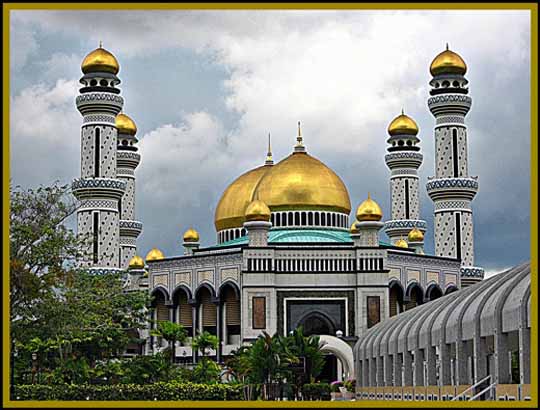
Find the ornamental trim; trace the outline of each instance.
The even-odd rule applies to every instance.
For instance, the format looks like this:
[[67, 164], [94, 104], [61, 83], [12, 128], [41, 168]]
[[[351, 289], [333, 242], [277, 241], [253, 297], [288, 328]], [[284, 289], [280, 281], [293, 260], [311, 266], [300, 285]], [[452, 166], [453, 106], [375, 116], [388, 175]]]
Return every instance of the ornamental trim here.
[[462, 103], [466, 103], [471, 104], [472, 102], [472, 98], [468, 96], [459, 94], [445, 94], [447, 95], [442, 95], [431, 97], [428, 100], [428, 105], [430, 105], [440, 103], [457, 102]]
[[124, 220], [120, 220], [119, 223], [119, 227], [122, 228], [126, 229], [131, 229], [142, 230], [143, 225], [141, 222], [137, 221]]
[[416, 227], [420, 230], [427, 230], [427, 225], [426, 221], [420, 220], [391, 220], [385, 222], [385, 230], [391, 229], [402, 228], [408, 228], [412, 229]]
[[118, 179], [106, 178], [88, 178], [90, 179], [82, 178], [78, 178], [73, 181], [72, 186], [72, 190], [75, 190], [89, 188], [109, 188], [121, 190], [126, 190], [126, 182], [122, 180]]
[[421, 153], [413, 152], [398, 152], [396, 153], [390, 153], [385, 155], [385, 159], [386, 161], [398, 159], [412, 159], [423, 160], [423, 156]]
[[461, 267], [460, 271], [461, 273], [461, 277], [468, 277], [484, 279], [484, 269], [479, 267]]
[[107, 93], [86, 93], [80, 95], [76, 97], [76, 103], [96, 101], [108, 101], [115, 102], [120, 104], [124, 104], [124, 99], [120, 96], [115, 94]]
[[478, 190], [478, 183], [476, 179], [470, 178], [441, 178], [439, 179], [433, 179], [429, 181], [426, 185], [427, 191], [439, 189], [454, 188], [467, 188], [475, 190]]

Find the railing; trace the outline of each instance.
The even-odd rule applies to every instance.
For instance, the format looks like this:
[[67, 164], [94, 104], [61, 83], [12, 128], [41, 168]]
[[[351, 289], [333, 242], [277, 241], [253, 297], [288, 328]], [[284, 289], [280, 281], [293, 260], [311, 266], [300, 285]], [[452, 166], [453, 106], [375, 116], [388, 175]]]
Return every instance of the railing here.
[[[480, 386], [487, 381], [491, 381], [491, 375], [489, 375], [484, 378], [469, 387], [458, 395], [457, 395], [451, 400], [453, 401], [462, 400], [469, 391], [473, 391], [476, 388]], [[477, 395], [473, 396], [476, 397]]]
[[493, 400], [495, 397], [494, 391], [496, 386], [496, 383], [493, 383], [491, 384], [480, 392], [475, 395], [469, 399], [469, 401], [473, 401], [481, 397], [487, 392], [489, 391], [490, 392], [490, 396], [486, 399], [491, 400]]

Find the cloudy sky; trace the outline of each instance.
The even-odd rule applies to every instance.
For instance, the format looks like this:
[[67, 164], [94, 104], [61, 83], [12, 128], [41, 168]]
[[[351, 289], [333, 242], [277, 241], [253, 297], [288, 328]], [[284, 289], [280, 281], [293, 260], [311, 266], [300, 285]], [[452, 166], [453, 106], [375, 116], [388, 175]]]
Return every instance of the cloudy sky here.
[[307, 151], [334, 169], [348, 187], [354, 210], [370, 191], [388, 217], [390, 211], [388, 170], [384, 164], [386, 125], [403, 109], [419, 123], [424, 162], [420, 169], [422, 217], [429, 222], [426, 250], [433, 252], [433, 206], [425, 191], [426, 178], [434, 174], [433, 118], [427, 108], [430, 61], [448, 44], [466, 60], [473, 106], [468, 118], [470, 174], [479, 176], [480, 190], [474, 202], [476, 264], [494, 272], [530, 258], [530, 14], [526, 11], [164, 11], [16, 11], [11, 13], [10, 49], [11, 175], [13, 183], [29, 188], [59, 180], [67, 184], [80, 174], [80, 116], [75, 106], [81, 60], [101, 41], [119, 59], [124, 111], [137, 122], [142, 161], [137, 171], [137, 218], [145, 224], [138, 251], [142, 256], [155, 245], [169, 255], [182, 254], [181, 234], [192, 225], [200, 232], [203, 245], [215, 244], [214, 209], [225, 187], [238, 175], [265, 162], [266, 136], [270, 131], [276, 161], [289, 154], [295, 142], [296, 122], [301, 120]]

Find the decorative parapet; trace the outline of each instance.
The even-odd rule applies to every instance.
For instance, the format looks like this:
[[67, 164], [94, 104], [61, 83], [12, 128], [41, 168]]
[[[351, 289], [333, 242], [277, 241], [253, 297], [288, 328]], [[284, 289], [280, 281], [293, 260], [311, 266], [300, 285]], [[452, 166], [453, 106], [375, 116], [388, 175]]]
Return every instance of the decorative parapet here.
[[477, 177], [468, 177], [466, 178], [448, 178], [430, 179], [426, 185], [426, 189], [429, 195], [432, 200], [443, 199], [458, 198], [462, 199], [463, 198], [472, 200], [478, 191], [478, 184]]
[[385, 161], [387, 165], [390, 169], [397, 167], [407, 167], [418, 168], [422, 164], [423, 158], [423, 154], [416, 152], [393, 152], [385, 155]]
[[120, 168], [124, 167], [129, 168], [136, 168], [140, 162], [141, 158], [140, 154], [135, 152], [122, 150], [118, 150], [116, 156], [117, 154], [117, 167]]
[[143, 225], [142, 223], [138, 221], [124, 220], [120, 220], [119, 222], [120, 234], [121, 238], [123, 236], [134, 237], [138, 237], [139, 235], [142, 231]]
[[126, 271], [125, 269], [114, 268], [110, 267], [91, 267], [93, 268], [88, 268], [88, 272], [93, 275], [98, 275], [113, 274], [122, 273]]
[[74, 196], [78, 199], [89, 198], [98, 196], [99, 197], [105, 197], [117, 199], [121, 198], [126, 188], [126, 182], [120, 179], [106, 178], [77, 178], [72, 183], [72, 191]]
[[483, 268], [466, 266], [467, 267], [461, 267], [460, 271], [462, 279], [463, 278], [471, 278], [483, 280], [484, 276], [485, 273]]
[[78, 109], [82, 112], [86, 111], [90, 107], [97, 105], [101, 105], [105, 104], [114, 106], [119, 112], [123, 106], [125, 100], [120, 96], [115, 94], [104, 92], [95, 92], [93, 93], [87, 93], [81, 94], [76, 97], [76, 104]]
[[427, 225], [426, 221], [420, 220], [390, 220], [385, 222], [385, 230], [392, 229], [406, 229], [410, 230], [416, 227], [418, 230], [425, 232], [427, 229]]
[[472, 98], [466, 95], [460, 94], [443, 94], [428, 98], [428, 106], [431, 112], [435, 115], [441, 114], [445, 114], [449, 112], [459, 113], [465, 115], [469, 110], [472, 104]]

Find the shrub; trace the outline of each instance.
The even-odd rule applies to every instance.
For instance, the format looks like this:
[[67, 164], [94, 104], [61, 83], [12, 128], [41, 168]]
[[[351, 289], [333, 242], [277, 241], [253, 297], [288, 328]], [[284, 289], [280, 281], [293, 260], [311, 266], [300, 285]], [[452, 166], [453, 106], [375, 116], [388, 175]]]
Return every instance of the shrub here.
[[87, 384], [81, 385], [19, 385], [13, 387], [13, 400], [73, 400], [77, 401], [94, 400], [98, 401], [117, 400], [136, 400], [151, 401], [158, 400], [162, 401], [195, 400], [242, 400], [243, 396], [242, 385], [215, 384], [211, 385], [189, 383], [160, 382], [152, 384], [140, 385], [131, 384], [117, 385], [91, 385]]
[[340, 392], [339, 388], [344, 386], [342, 381], [335, 381], [330, 384], [331, 390], [331, 392], [338, 393], [336, 392]]
[[355, 392], [356, 382], [356, 380], [354, 379], [349, 379], [344, 382], [343, 385], [349, 392]]
[[311, 383], [305, 384], [302, 388], [302, 392], [306, 400], [330, 400], [330, 391], [331, 389], [329, 384], [325, 383]]

